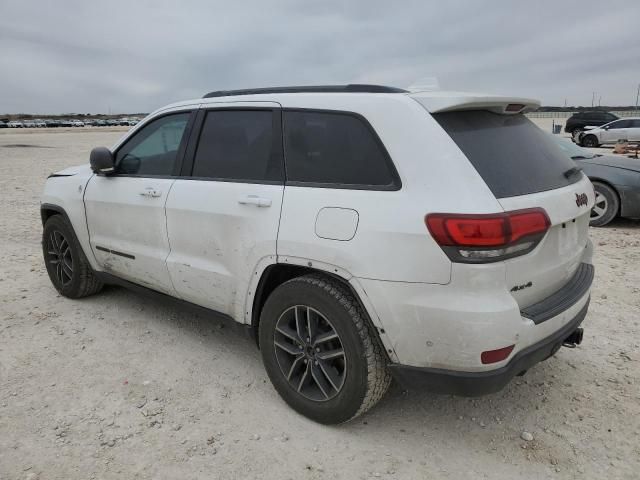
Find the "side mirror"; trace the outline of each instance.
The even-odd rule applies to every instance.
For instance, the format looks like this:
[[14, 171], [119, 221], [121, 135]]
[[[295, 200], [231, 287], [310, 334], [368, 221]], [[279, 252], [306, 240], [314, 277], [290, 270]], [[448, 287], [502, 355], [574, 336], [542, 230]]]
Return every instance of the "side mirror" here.
[[108, 175], [114, 172], [115, 168], [113, 155], [111, 151], [105, 147], [95, 147], [90, 154], [90, 164], [94, 173]]

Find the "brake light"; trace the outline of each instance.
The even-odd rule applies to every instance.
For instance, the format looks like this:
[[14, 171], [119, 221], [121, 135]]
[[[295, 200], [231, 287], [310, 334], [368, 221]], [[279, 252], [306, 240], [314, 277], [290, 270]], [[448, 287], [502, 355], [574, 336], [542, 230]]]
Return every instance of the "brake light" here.
[[501, 260], [526, 253], [532, 250], [544, 236], [550, 225], [549, 217], [541, 207], [502, 213], [492, 214], [443, 214], [439, 213], [429, 214], [425, 217], [426, 226], [436, 242], [440, 245], [452, 261], [468, 263], [477, 263]]
[[508, 104], [505, 109], [505, 112], [518, 112], [524, 108], [526, 106], [523, 104]]

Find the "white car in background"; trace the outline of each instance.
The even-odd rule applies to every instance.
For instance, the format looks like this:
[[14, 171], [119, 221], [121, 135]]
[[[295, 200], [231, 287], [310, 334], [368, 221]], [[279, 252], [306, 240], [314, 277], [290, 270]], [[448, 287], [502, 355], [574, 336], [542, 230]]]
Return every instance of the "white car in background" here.
[[604, 144], [613, 144], [618, 142], [618, 140], [627, 140], [630, 142], [640, 142], [640, 117], [628, 117], [613, 121], [601, 126], [596, 127], [588, 126], [582, 131], [576, 132], [573, 137], [574, 142], [584, 147], [594, 148]]
[[76, 119], [77, 120], [71, 120], [70, 124], [71, 124], [72, 127], [83, 127], [85, 126], [84, 122], [81, 121]]
[[411, 92], [391, 87], [350, 85], [212, 92], [201, 98], [169, 105], [149, 115], [110, 149], [98, 147], [91, 152], [90, 163], [55, 173], [47, 180], [41, 204], [43, 257], [52, 284], [65, 297], [78, 298], [98, 293], [104, 284], [114, 283], [198, 306], [257, 338], [266, 370], [276, 390], [293, 409], [321, 423], [341, 423], [362, 414], [382, 398], [393, 376], [407, 387], [422, 385], [434, 391], [474, 396], [499, 390], [514, 377], [556, 353], [562, 345], [574, 346], [582, 341], [581, 323], [587, 314], [594, 271], [588, 229], [595, 193], [589, 180], [551, 138], [522, 114], [540, 106], [535, 100], [454, 92]]

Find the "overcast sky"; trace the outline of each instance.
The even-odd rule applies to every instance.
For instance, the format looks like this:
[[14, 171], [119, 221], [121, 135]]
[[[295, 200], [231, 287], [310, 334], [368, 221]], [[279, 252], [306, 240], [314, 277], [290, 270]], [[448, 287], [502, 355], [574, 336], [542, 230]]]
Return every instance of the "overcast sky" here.
[[604, 105], [634, 104], [640, 76], [640, 1], [540, 1], [455, 1], [449, 0], [412, 2], [363, 0], [353, 1], [180, 1], [34, 1], [0, 0], [0, 113], [147, 112], [174, 101], [201, 96], [210, 90], [285, 85], [343, 83], [378, 83], [404, 87], [425, 76], [437, 76], [441, 88], [529, 96], [552, 105], [591, 105], [593, 91]]

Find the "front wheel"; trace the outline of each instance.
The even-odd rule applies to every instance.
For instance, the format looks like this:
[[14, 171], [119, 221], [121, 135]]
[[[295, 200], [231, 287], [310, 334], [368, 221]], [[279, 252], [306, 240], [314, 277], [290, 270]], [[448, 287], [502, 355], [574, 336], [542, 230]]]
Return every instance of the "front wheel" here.
[[61, 215], [54, 215], [46, 221], [43, 232], [42, 244], [44, 257], [47, 271], [52, 284], [61, 295], [71, 298], [81, 298], [96, 293], [101, 290], [103, 285], [101, 281], [97, 279], [80, 246], [71, 226]]
[[590, 225], [596, 227], [600, 227], [605, 225], [612, 221], [617, 215], [619, 208], [619, 201], [617, 193], [609, 186], [603, 183], [597, 182], [593, 182], [595, 194], [595, 202], [591, 212], [590, 221]]
[[392, 379], [386, 367], [386, 355], [379, 339], [357, 301], [348, 289], [337, 281], [318, 275], [307, 275], [290, 280], [281, 285], [269, 296], [261, 314], [259, 329], [260, 348], [267, 373], [278, 393], [296, 411], [315, 421], [326, 424], [335, 424], [347, 421], [363, 413], [375, 405], [387, 391]]
[[586, 135], [582, 140], [582, 146], [590, 148], [596, 148], [600, 146], [598, 139], [595, 135]]

